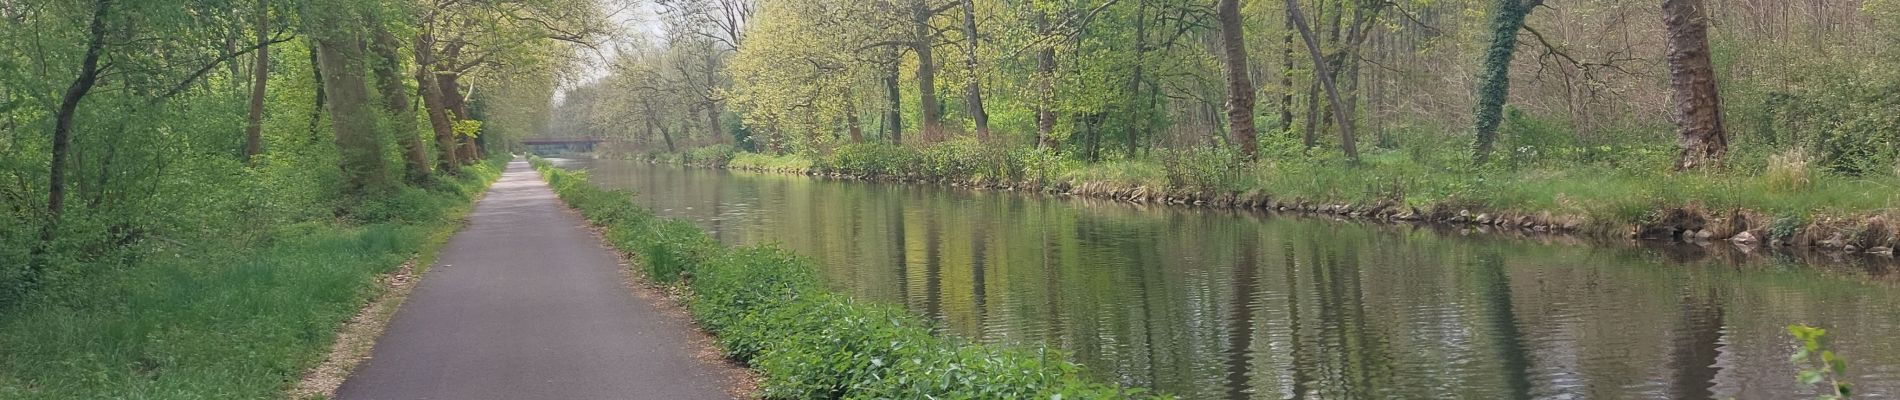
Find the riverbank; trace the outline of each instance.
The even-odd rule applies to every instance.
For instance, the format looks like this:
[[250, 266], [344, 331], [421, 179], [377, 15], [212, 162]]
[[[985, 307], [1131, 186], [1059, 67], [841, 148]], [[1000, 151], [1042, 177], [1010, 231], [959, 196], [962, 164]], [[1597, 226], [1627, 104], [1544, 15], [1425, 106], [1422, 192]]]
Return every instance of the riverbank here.
[[679, 154], [635, 157], [651, 162], [864, 180], [897, 181], [1104, 198], [1140, 203], [1300, 212], [1387, 221], [1406, 221], [1609, 238], [1731, 243], [1744, 248], [1799, 248], [1889, 258], [1900, 241], [1900, 226], [1893, 225], [1900, 189], [1890, 178], [1846, 179], [1816, 172], [1797, 160], [1772, 162], [1761, 174], [1648, 172], [1593, 165], [1456, 170], [1419, 163], [1414, 156], [1393, 152], [1371, 153], [1356, 167], [1337, 160], [1264, 160], [1252, 166], [1229, 161], [1235, 159], [1218, 151], [1163, 152], [1149, 159], [1084, 163], [1037, 150], [990, 148], [962, 139], [918, 148], [871, 144], [844, 145], [825, 155], [766, 155], [710, 146]]
[[407, 262], [426, 258], [432, 247], [458, 227], [472, 200], [497, 176], [504, 159], [465, 168], [460, 177], [406, 193], [377, 210], [379, 222], [365, 223], [344, 219], [270, 227], [262, 237], [237, 237], [173, 244], [109, 270], [102, 271], [41, 291], [7, 310], [0, 322], [0, 399], [139, 398], [282, 398], [328, 351], [339, 327], [385, 289], [386, 276]]
[[924, 398], [954, 396], [977, 398], [1120, 398], [1143, 395], [1137, 390], [1087, 382], [1078, 366], [1052, 351], [980, 345], [934, 335], [929, 324], [899, 308], [860, 302], [824, 289], [811, 260], [771, 247], [726, 248], [690, 222], [661, 218], [634, 204], [630, 192], [604, 190], [587, 181], [586, 174], [561, 170], [537, 159], [536, 166], [563, 200], [600, 228], [608, 243], [635, 256], [636, 263], [649, 280], [679, 288], [687, 297], [688, 310], [702, 327], [713, 333], [726, 356], [745, 363], [759, 373], [762, 397], [785, 399], [820, 398]]

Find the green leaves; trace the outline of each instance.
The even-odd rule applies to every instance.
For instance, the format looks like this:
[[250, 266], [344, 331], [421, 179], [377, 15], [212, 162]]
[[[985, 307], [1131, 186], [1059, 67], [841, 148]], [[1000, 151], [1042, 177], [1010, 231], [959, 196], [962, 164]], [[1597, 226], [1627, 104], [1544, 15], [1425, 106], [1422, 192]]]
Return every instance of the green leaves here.
[[1824, 385], [1822, 395], [1817, 399], [1843, 399], [1851, 395], [1851, 386], [1842, 379], [1846, 373], [1846, 362], [1827, 345], [1827, 333], [1825, 329], [1802, 324], [1794, 324], [1786, 328], [1801, 347], [1791, 355], [1790, 362], [1801, 368], [1796, 377], [1797, 382], [1810, 386]]

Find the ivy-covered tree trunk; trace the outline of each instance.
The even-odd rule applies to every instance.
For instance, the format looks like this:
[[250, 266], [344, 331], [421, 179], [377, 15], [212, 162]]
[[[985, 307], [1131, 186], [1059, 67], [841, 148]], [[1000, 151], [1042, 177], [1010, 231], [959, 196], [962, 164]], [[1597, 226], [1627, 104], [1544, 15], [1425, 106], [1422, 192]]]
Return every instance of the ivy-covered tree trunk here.
[[1720, 99], [1708, 42], [1708, 27], [1706, 7], [1702, 0], [1664, 0], [1662, 6], [1668, 41], [1668, 66], [1673, 107], [1671, 119], [1678, 127], [1680, 153], [1675, 167], [1679, 170], [1687, 170], [1718, 163], [1727, 150], [1727, 138], [1720, 107]]
[[1255, 100], [1254, 88], [1249, 73], [1241, 16], [1237, 0], [1218, 0], [1217, 15], [1227, 91], [1226, 113], [1233, 141], [1239, 145], [1242, 154], [1248, 161], [1257, 160], [1257, 144], [1253, 113]]
[[340, 156], [340, 167], [344, 174], [344, 193], [359, 199], [386, 192], [394, 186], [387, 173], [383, 157], [383, 142], [378, 136], [377, 124], [366, 80], [363, 49], [364, 42], [360, 32], [366, 27], [351, 23], [355, 19], [347, 15], [347, 6], [333, 7], [315, 14], [311, 25], [327, 30], [316, 35], [318, 59], [324, 74], [323, 86], [329, 98], [327, 108]]
[[1473, 146], [1473, 162], [1478, 165], [1487, 162], [1495, 144], [1497, 132], [1503, 116], [1503, 107], [1509, 96], [1510, 65], [1517, 45], [1517, 33], [1524, 25], [1526, 18], [1533, 8], [1541, 4], [1543, 0], [1496, 0], [1491, 23], [1490, 41], [1479, 76], [1478, 101], [1475, 111], [1475, 140]]

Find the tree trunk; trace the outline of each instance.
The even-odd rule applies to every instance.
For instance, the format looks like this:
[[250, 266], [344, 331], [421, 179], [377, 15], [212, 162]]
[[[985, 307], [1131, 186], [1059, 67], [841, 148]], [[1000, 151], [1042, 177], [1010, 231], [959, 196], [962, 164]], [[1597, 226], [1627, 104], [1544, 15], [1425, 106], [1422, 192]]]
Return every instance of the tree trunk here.
[[312, 40], [307, 43], [309, 50], [309, 62], [311, 69], [314, 86], [313, 107], [310, 114], [309, 127], [310, 138], [315, 138], [321, 136], [320, 129], [323, 115], [327, 107], [327, 95], [323, 88], [322, 83], [324, 79], [320, 62], [316, 51], [317, 43]]
[[912, 45], [918, 59], [916, 77], [920, 100], [921, 128], [925, 142], [931, 142], [941, 139], [941, 109], [936, 97], [934, 77], [936, 70], [932, 49], [934, 42], [934, 33], [929, 23], [932, 14], [928, 4], [922, 0], [913, 0], [912, 4], [914, 36]]
[[323, 85], [330, 98], [327, 107], [340, 156], [339, 162], [345, 177], [343, 192], [347, 195], [360, 199], [385, 192], [393, 186], [388, 178], [384, 163], [382, 142], [379, 137], [364, 72], [362, 48], [364, 44], [359, 32], [365, 27], [351, 25], [344, 21], [321, 19], [313, 22], [313, 26], [335, 30], [318, 36], [318, 58], [325, 75]]
[[705, 110], [708, 129], [714, 143], [727, 143], [727, 135], [719, 119], [720, 112], [718, 100], [712, 97], [711, 91], [718, 87], [718, 68], [717, 61], [709, 50], [704, 60], [706, 64], [705, 76], [708, 93], [708, 99]]
[[888, 69], [883, 77], [887, 96], [887, 106], [885, 111], [887, 128], [891, 144], [896, 145], [902, 145], [902, 120], [900, 80], [897, 63], [894, 62], [888, 65]]
[[457, 146], [454, 137], [453, 123], [448, 113], [447, 101], [436, 76], [432, 41], [423, 36], [417, 36], [415, 52], [417, 67], [415, 78], [418, 84], [423, 101], [423, 107], [431, 125], [436, 148], [436, 169], [446, 174], [455, 175], [459, 174], [456, 155]]
[[1480, 74], [1479, 97], [1476, 112], [1475, 141], [1473, 147], [1473, 160], [1476, 165], [1486, 163], [1495, 145], [1497, 131], [1503, 117], [1503, 106], [1508, 101], [1509, 91], [1510, 66], [1517, 43], [1517, 32], [1522, 29], [1526, 17], [1536, 5], [1541, 4], [1542, 0], [1497, 0], [1491, 24], [1491, 39]]
[[[1047, 44], [1039, 44], [1040, 48], [1037, 53], [1037, 72], [1035, 77], [1037, 86], [1036, 119], [1038, 131], [1037, 146], [1041, 148], [1054, 149], [1057, 145], [1053, 137], [1058, 115], [1054, 108], [1054, 83], [1056, 71], [1056, 63], [1054, 46]], [[1046, 14], [1039, 12], [1034, 18], [1037, 31], [1042, 35], [1050, 35]]]
[[1139, 130], [1137, 126], [1143, 118], [1148, 117], [1141, 108], [1142, 82], [1144, 78], [1145, 53], [1147, 52], [1146, 8], [1147, 2], [1138, 0], [1136, 10], [1134, 64], [1128, 86], [1128, 103], [1130, 111], [1127, 115], [1130, 119], [1129, 123], [1125, 124], [1123, 129], [1125, 146], [1128, 156], [1133, 157], [1137, 151]]
[[1726, 131], [1722, 120], [1719, 94], [1707, 38], [1708, 27], [1706, 6], [1702, 0], [1663, 0], [1662, 5], [1664, 19], [1668, 32], [1668, 68], [1670, 75], [1671, 100], [1674, 106], [1671, 119], [1678, 127], [1680, 151], [1676, 169], [1687, 170], [1717, 164], [1727, 151]]
[[245, 132], [245, 143], [242, 155], [242, 161], [252, 165], [254, 158], [263, 151], [261, 133], [266, 91], [269, 75], [269, 13], [268, 0], [257, 0], [255, 32], [258, 47], [252, 73], [254, 77], [248, 106], [247, 124]]
[[[1294, 129], [1292, 106], [1295, 90], [1293, 77], [1295, 73], [1294, 42], [1294, 29], [1291, 11], [1288, 10], [1285, 20], [1286, 33], [1283, 37], [1281, 85], [1283, 91], [1280, 104], [1280, 121], [1283, 134], [1291, 135]], [[1312, 136], [1308, 135], [1304, 143], [1308, 149], [1314, 145]]]
[[[459, 80], [460, 75], [452, 72], [439, 72], [437, 76], [441, 91], [444, 95], [444, 103], [450, 113], [451, 121], [462, 121], [470, 119], [466, 103]], [[454, 152], [458, 166], [473, 164], [477, 157], [472, 139], [458, 131], [453, 135], [457, 145]]]
[[78, 105], [96, 84], [99, 73], [99, 60], [105, 44], [106, 22], [111, 6], [111, 0], [99, 0], [94, 3], [94, 11], [89, 24], [89, 32], [85, 54], [82, 59], [78, 75], [64, 93], [55, 114], [49, 183], [46, 223], [42, 226], [41, 239], [33, 252], [32, 272], [27, 279], [37, 280], [40, 269], [43, 264], [39, 259], [57, 236], [58, 225], [63, 213], [66, 190], [66, 166], [72, 140], [71, 134]]
[[381, 23], [372, 20], [374, 37], [370, 47], [377, 57], [371, 69], [376, 79], [376, 84], [382, 96], [392, 132], [396, 137], [404, 158], [404, 177], [407, 182], [420, 184], [428, 181], [430, 177], [430, 167], [427, 157], [427, 149], [417, 131], [411, 103], [401, 70], [400, 41]]
[[974, 122], [978, 141], [988, 141], [990, 132], [988, 119], [983, 102], [978, 71], [978, 57], [977, 52], [978, 38], [974, 15], [974, 6], [972, 0], [962, 0], [963, 16], [963, 28], [965, 35], [965, 42], [966, 64], [968, 75], [965, 88], [966, 106], [967, 110]]
[[[1325, 90], [1331, 106], [1335, 110], [1348, 110], [1343, 103], [1335, 83], [1331, 78], [1326, 61], [1310, 28], [1301, 14], [1296, 0], [1286, 0], [1286, 4], [1293, 18], [1296, 27], [1306, 43], [1315, 65], [1315, 76]], [[1334, 116], [1341, 132], [1342, 150], [1349, 162], [1357, 163], [1358, 159], [1354, 129], [1351, 117], [1345, 112], [1334, 112]]]
[[1255, 97], [1253, 84], [1248, 74], [1247, 59], [1238, 0], [1219, 0], [1217, 7], [1221, 46], [1223, 51], [1228, 98], [1226, 112], [1233, 140], [1239, 145], [1243, 156], [1249, 161], [1257, 160], [1257, 144], [1253, 113]]
[[848, 90], [845, 94], [845, 113], [849, 136], [852, 143], [863, 143], [863, 130], [858, 112], [857, 102], [858, 100], [855, 94]]
[[652, 107], [651, 102], [643, 100], [642, 105], [646, 118], [645, 117], [649, 137], [657, 127], [660, 135], [667, 149], [667, 152], [672, 153], [677, 151], [670, 133], [664, 125], [659, 121], [658, 116]]

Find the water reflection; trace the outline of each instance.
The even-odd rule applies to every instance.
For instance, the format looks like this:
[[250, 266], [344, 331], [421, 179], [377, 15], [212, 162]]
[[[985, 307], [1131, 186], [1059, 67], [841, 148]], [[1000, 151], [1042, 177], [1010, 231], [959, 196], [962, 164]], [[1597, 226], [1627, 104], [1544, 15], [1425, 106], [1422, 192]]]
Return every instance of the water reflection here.
[[603, 184], [636, 190], [640, 203], [700, 222], [724, 243], [775, 243], [820, 260], [830, 286], [863, 299], [900, 304], [937, 322], [944, 332], [986, 342], [1045, 344], [1062, 349], [1102, 378], [1195, 398], [1789, 398], [1811, 396], [1815, 390], [1795, 385], [1784, 326], [1798, 321], [1827, 326], [1851, 364], [1857, 389], [1876, 398], [1900, 390], [1900, 346], [1890, 335], [1900, 319], [1893, 288], [1769, 261], [1735, 264], [1655, 251], [1547, 244], [1482, 235], [1463, 237], [1420, 228], [1206, 210], [1146, 209], [1113, 202], [674, 168], [615, 162], [577, 163]]

